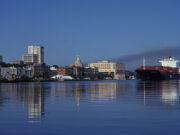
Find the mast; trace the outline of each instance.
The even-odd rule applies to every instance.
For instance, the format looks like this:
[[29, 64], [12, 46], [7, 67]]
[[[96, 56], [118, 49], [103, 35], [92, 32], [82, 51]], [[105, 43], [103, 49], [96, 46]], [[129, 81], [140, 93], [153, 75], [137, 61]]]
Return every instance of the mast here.
[[145, 58], [145, 56], [143, 56], [143, 70], [145, 70], [146, 63]]

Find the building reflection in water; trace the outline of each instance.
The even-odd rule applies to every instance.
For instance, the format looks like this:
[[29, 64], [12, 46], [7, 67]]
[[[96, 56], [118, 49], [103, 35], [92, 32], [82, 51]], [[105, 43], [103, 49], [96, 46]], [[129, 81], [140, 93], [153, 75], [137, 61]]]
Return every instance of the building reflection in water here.
[[22, 85], [21, 92], [19, 93], [23, 93], [23, 96], [21, 96], [22, 104], [23, 102], [26, 107], [27, 105], [28, 110], [28, 115], [30, 119], [38, 118], [44, 115], [44, 90], [42, 84], [30, 84], [26, 85]]
[[58, 98], [64, 96], [65, 98], [69, 98], [71, 99], [73, 98], [77, 106], [81, 106], [80, 105], [81, 100], [86, 100], [92, 102], [103, 102], [105, 103], [114, 100], [123, 93], [124, 93], [124, 87], [125, 87], [123, 82], [119, 82], [119, 83], [112, 81], [105, 81], [101, 82], [79, 82], [63, 83], [55, 84], [57, 85], [52, 84], [51, 89], [52, 89], [51, 92], [52, 101], [54, 101], [56, 96], [56, 98]]
[[180, 81], [171, 81], [153, 82], [133, 81], [135, 82], [123, 81], [88, 81], [86, 82], [67, 82], [45, 83], [24, 83], [0, 84], [0, 107], [2, 107], [4, 103], [11, 100], [20, 102], [23, 106], [23, 107], [27, 109], [28, 113], [28, 122], [36, 122], [41, 121], [41, 117], [45, 114], [44, 105], [45, 99], [45, 95], [51, 103], [63, 102], [66, 103], [74, 103], [78, 107], [84, 102], [108, 103], [113, 101], [117, 102], [119, 100], [123, 103], [131, 103], [129, 104], [136, 103], [143, 103], [148, 106], [148, 105], [153, 106], [158, 106], [158, 107], [166, 105], [173, 107], [178, 107], [180, 95], [179, 96]]
[[1, 84], [0, 87], [0, 91], [1, 95], [0, 96], [5, 99], [17, 101], [20, 101], [24, 107], [26, 107], [28, 111], [28, 121], [31, 122], [36, 122], [40, 121], [41, 116], [45, 115], [44, 114], [44, 89], [42, 84], [40, 83], [13, 83], [15, 84], [11, 83], [13, 84]]
[[174, 106], [179, 104], [179, 99], [180, 97], [179, 92], [179, 88], [180, 82], [177, 80], [172, 80], [170, 81], [141, 81], [138, 83], [137, 84], [137, 89], [141, 94], [142, 97], [143, 95], [144, 103], [147, 105], [153, 104], [154, 105], [159, 105], [163, 103], [167, 105]]
[[51, 86], [51, 101], [54, 102], [55, 102], [56, 99], [62, 99], [63, 97], [71, 101], [72, 97], [74, 99], [77, 106], [81, 105], [80, 104], [80, 100], [85, 96], [83, 95], [85, 92], [85, 86], [83, 84], [74, 82], [73, 83], [65, 82], [66, 83], [62, 82], [64, 83], [52, 83]]
[[116, 99], [117, 97], [118, 96], [123, 93], [124, 89], [124, 83], [122, 82], [116, 83], [118, 82], [105, 82], [101, 83], [96, 83], [92, 84], [89, 86], [91, 91], [90, 90], [91, 96], [91, 101], [99, 102], [103, 102], [105, 103]]
[[77, 106], [80, 106], [80, 101], [83, 97], [85, 92], [85, 88], [84, 85], [79, 85], [81, 84], [77, 83], [73, 86], [75, 86], [74, 89], [74, 93], [75, 101]]

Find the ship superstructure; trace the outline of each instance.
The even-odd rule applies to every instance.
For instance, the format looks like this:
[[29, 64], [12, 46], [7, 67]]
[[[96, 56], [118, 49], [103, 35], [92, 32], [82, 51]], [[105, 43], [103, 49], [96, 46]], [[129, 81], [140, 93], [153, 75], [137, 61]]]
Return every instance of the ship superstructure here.
[[177, 68], [177, 64], [179, 61], [180, 60], [176, 60], [172, 57], [168, 57], [170, 58], [166, 58], [159, 61], [161, 64], [161, 66], [166, 67], [170, 67]]

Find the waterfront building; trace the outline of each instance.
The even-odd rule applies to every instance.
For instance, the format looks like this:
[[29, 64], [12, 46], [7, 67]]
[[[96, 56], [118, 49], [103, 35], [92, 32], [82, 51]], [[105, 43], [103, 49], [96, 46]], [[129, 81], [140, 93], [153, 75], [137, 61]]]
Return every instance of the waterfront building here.
[[25, 64], [29, 64], [38, 63], [38, 55], [36, 54], [24, 54], [22, 57], [22, 59]]
[[81, 67], [72, 66], [73, 71], [73, 75], [75, 78], [79, 78], [79, 79], [83, 77], [84, 69], [85, 68]]
[[57, 73], [60, 75], [67, 75], [66, 70], [66, 68], [64, 67], [58, 67], [57, 69]]
[[13, 77], [13, 75], [17, 74], [17, 68], [13, 67], [1, 67], [1, 76], [2, 78], [9, 79]]
[[3, 56], [0, 56], [0, 63], [4, 62], [3, 61]]
[[101, 73], [110, 75], [114, 78], [112, 79], [125, 79], [125, 68], [124, 64], [122, 64], [120, 63], [107, 61], [105, 60], [106, 61], [101, 61], [93, 63], [88, 64], [89, 67], [94, 68], [92, 67], [96, 67], [98, 68], [98, 72]]
[[70, 76], [76, 78], [82, 78], [83, 77], [84, 69], [83, 67], [77, 67], [73, 65], [71, 66], [65, 67], [61, 67], [57, 68], [57, 73], [60, 75], [65, 75]]
[[84, 76], [85, 78], [90, 77], [88, 78], [93, 79], [97, 78], [97, 76], [99, 72], [98, 73], [98, 68], [96, 67], [84, 67]]
[[32, 72], [33, 76], [34, 77], [40, 78], [38, 77], [45, 78], [49, 78], [50, 74], [50, 68], [45, 64], [35, 64], [27, 66], [30, 68], [28, 69], [31, 69], [33, 73]]
[[25, 63], [22, 61], [16, 60], [12, 62], [12, 64], [17, 65], [23, 65]]
[[67, 67], [69, 66], [65, 67], [58, 67], [57, 70], [58, 75], [63, 75], [66, 76], [64, 75], [73, 76], [73, 67]]
[[67, 67], [69, 66], [65, 67], [65, 75], [72, 76], [73, 76], [73, 68], [71, 67]]
[[14, 67], [1, 67], [0, 70], [0, 74], [2, 78], [8, 79], [12, 79], [21, 78], [23, 76], [30, 77], [31, 79], [32, 75], [32, 70], [28, 68], [20, 67], [16, 67], [12, 66]]
[[28, 54], [34, 54], [38, 56], [38, 63], [40, 64], [44, 63], [44, 47], [42, 46], [28, 46]]
[[50, 71], [50, 77], [54, 76], [58, 74], [57, 69], [56, 67], [52, 66], [49, 67]]
[[31, 68], [27, 67], [25, 68], [24, 69], [24, 76], [31, 78], [33, 78], [33, 72]]

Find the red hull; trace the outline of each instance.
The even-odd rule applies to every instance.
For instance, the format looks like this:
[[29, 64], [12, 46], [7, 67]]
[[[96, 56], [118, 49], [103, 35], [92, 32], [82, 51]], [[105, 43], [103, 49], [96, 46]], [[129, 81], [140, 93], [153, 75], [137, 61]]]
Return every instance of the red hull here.
[[179, 79], [179, 69], [177, 68], [168, 67], [158, 66], [144, 66], [146, 67], [141, 67], [136, 70], [136, 72], [138, 76], [138, 78], [145, 80], [156, 80], [171, 79]]

